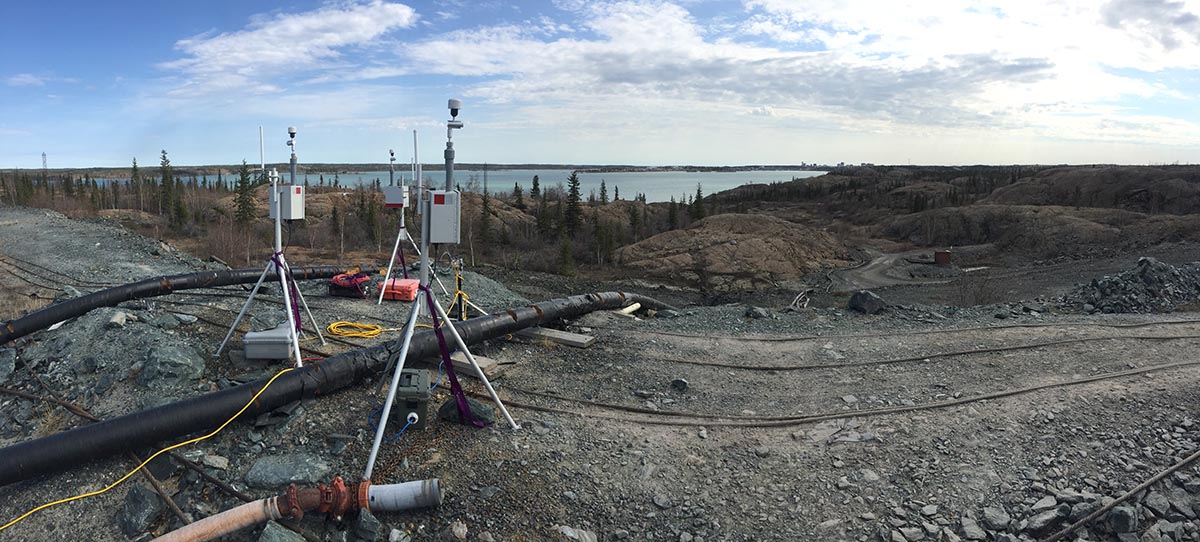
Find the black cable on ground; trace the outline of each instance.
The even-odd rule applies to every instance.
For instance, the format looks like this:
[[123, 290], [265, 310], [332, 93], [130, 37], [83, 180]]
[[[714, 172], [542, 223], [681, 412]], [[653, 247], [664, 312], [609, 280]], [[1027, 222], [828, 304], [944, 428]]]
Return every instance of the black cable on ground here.
[[869, 333], [859, 334], [807, 335], [776, 337], [749, 336], [707, 335], [607, 326], [588, 326], [595, 329], [613, 329], [631, 333], [669, 336], [686, 338], [754, 342], [790, 342], [825, 339], [876, 338], [922, 335], [1029, 328], [1066, 327], [1097, 327], [1123, 329], [1163, 325], [1200, 324], [1200, 319], [1187, 319], [1155, 322], [1144, 322], [1124, 324], [1114, 324], [1078, 322], [1014, 324], [997, 326], [985, 326], [923, 330]]
[[867, 366], [921, 362], [939, 358], [1032, 349], [1085, 342], [1105, 340], [1136, 340], [1159, 341], [1200, 339], [1200, 335], [1179, 335], [1175, 336], [1118, 336], [1065, 339], [1031, 344], [936, 353], [900, 358], [839, 363], [786, 366], [764, 365], [743, 365], [719, 362], [708, 362], [666, 357], [648, 357], [644, 359], [699, 366], [756, 371], [793, 371]]
[[[44, 266], [6, 254], [0, 254], [0, 262], [30, 274], [40, 274], [27, 268], [24, 266], [33, 267], [42, 270], [46, 273], [57, 275], [59, 279], [51, 279], [65, 282], [69, 281], [74, 286], [103, 287], [108, 287], [120, 285], [120, 283], [91, 281], [66, 274], [48, 267]], [[42, 272], [42, 278], [49, 278]]]
[[1046, 389], [1074, 386], [1105, 380], [1128, 377], [1149, 372], [1200, 365], [1200, 360], [1157, 365], [1059, 382], [1036, 385], [975, 396], [918, 405], [844, 411], [798, 416], [758, 417], [744, 417], [728, 415], [700, 415], [668, 411], [658, 411], [596, 402], [516, 389], [509, 384], [506, 389], [567, 402], [573, 402], [606, 409], [654, 416], [661, 419], [642, 419], [559, 409], [504, 399], [505, 405], [533, 410], [629, 423], [637, 423], [649, 425], [765, 428], [772, 427], [785, 427], [836, 419], [887, 415], [915, 411], [937, 409], [1030, 393]]

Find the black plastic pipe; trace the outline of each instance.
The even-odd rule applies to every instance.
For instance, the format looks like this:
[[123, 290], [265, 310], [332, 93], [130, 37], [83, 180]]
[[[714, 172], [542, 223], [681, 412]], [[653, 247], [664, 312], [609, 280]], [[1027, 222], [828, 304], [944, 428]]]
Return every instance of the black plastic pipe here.
[[[48, 327], [58, 322], [82, 315], [97, 308], [117, 305], [130, 300], [164, 295], [183, 290], [252, 283], [256, 282], [262, 273], [262, 269], [239, 269], [201, 272], [157, 277], [99, 291], [51, 305], [20, 318], [5, 322], [0, 329], [0, 345]], [[311, 267], [292, 267], [292, 273], [297, 280], [316, 279], [327, 279], [344, 271], [334, 266], [315, 266]], [[266, 280], [278, 280], [277, 273], [270, 271]]]
[[[0, 450], [0, 486], [42, 475], [64, 471], [89, 461], [144, 447], [214, 427], [236, 414], [268, 380], [260, 380], [9, 446]], [[251, 418], [297, 400], [329, 394], [373, 375], [399, 354], [401, 343], [397, 340], [336, 355], [282, 375], [243, 413], [242, 418]], [[453, 323], [465, 342], [471, 344], [506, 335], [525, 328], [565, 318], [573, 318], [596, 310], [613, 309], [638, 301], [645, 308], [673, 308], [654, 299], [636, 294], [605, 292], [560, 298], [503, 312]], [[432, 330], [414, 334], [407, 360], [419, 360], [439, 352], [436, 337]]]

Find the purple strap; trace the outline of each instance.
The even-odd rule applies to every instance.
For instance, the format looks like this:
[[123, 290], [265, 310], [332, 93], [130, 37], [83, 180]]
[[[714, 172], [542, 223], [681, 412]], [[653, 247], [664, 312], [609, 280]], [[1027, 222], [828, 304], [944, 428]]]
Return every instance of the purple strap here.
[[398, 249], [398, 256], [400, 260], [402, 273], [404, 278], [407, 279], [409, 278], [407, 271], [407, 266], [405, 262], [405, 259], [403, 255], [403, 248]]
[[299, 294], [295, 280], [290, 270], [283, 265], [279, 258], [283, 252], [277, 252], [272, 256], [272, 260], [276, 267], [277, 272], [283, 275], [285, 284], [288, 286], [287, 291], [283, 294], [288, 296], [290, 301], [297, 334], [302, 331], [302, 322], [299, 304]]
[[[421, 285], [420, 289], [424, 291], [429, 304], [429, 308], [447, 376], [450, 382], [451, 392], [455, 398], [460, 416], [460, 420], [482, 428], [492, 425], [490, 423], [478, 420], [472, 414], [466, 397], [459, 383], [450, 357], [450, 353], [441, 328], [434, 303], [432, 292], [428, 285]], [[451, 325], [448, 321], [447, 325]]]

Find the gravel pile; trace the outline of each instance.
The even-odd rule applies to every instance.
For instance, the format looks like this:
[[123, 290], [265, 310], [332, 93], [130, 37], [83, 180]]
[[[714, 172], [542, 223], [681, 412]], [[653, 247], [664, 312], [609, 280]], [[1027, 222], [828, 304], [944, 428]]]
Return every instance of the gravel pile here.
[[1062, 298], [1062, 306], [1087, 312], [1122, 313], [1170, 312], [1182, 305], [1193, 303], [1200, 298], [1200, 269], [1194, 265], [1176, 267], [1153, 258], [1143, 257], [1133, 269], [1117, 274], [1094, 279], [1088, 284], [1077, 288]]

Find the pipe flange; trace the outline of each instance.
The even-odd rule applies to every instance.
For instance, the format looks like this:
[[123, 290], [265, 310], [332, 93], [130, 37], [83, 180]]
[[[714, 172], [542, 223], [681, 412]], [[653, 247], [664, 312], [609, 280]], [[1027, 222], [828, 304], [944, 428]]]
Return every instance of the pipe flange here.
[[359, 509], [369, 509], [369, 489], [372, 483], [368, 480], [362, 480], [357, 487], [357, 500], [356, 507]]
[[285, 505], [287, 511], [287, 515], [298, 521], [302, 519], [304, 515], [304, 513], [299, 501], [299, 490], [296, 484], [290, 484], [285, 493], [286, 500]]
[[344, 516], [351, 510], [352, 506], [353, 494], [349, 491], [341, 477], [337, 476], [332, 481], [330, 485], [319, 485], [318, 488], [321, 492], [321, 504], [316, 511], [325, 513], [327, 517], [335, 521], [341, 521]]

